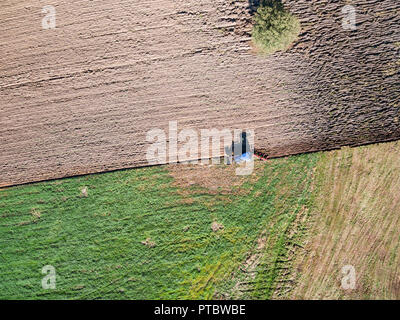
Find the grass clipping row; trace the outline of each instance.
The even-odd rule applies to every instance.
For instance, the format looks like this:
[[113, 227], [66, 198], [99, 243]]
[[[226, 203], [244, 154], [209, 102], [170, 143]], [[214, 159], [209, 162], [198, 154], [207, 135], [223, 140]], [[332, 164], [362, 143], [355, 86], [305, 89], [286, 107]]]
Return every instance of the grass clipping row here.
[[255, 18], [255, 24], [253, 28], [252, 35], [253, 41], [258, 50], [262, 53], [267, 54], [271, 54], [280, 51], [286, 51], [291, 45], [291, 44], [297, 40], [301, 29], [300, 23], [297, 18], [288, 12], [280, 1], [263, 1], [257, 11]]

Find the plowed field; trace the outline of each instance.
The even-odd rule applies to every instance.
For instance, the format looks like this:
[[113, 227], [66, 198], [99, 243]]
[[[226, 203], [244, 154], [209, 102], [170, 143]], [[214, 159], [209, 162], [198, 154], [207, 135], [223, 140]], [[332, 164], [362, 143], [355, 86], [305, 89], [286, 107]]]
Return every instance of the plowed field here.
[[251, 21], [254, 7], [246, 1], [207, 0], [51, 1], [56, 10], [56, 29], [42, 29], [43, 0], [4, 0], [0, 7], [0, 187], [48, 179], [146, 165], [146, 133], [153, 128], [166, 129], [169, 121], [177, 121], [180, 129], [229, 128], [254, 129], [256, 134], [255, 146], [272, 157], [400, 138], [399, 117], [399, 91], [400, 3], [396, 0], [372, 1], [353, 1], [357, 14], [357, 30], [349, 31], [342, 28], [344, 1], [315, 1], [297, 0], [283, 1], [288, 9], [300, 19], [302, 30], [299, 40], [290, 50], [266, 57], [255, 54], [251, 44]]

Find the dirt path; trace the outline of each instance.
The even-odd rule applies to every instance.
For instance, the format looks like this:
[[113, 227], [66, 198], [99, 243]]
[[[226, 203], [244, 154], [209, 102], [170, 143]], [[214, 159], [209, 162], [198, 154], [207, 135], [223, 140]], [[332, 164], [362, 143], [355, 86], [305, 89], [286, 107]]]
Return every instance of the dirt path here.
[[254, 129], [256, 133], [256, 147], [271, 156], [277, 156], [399, 138], [399, 81], [400, 5], [397, 0], [373, 1], [356, 1], [358, 28], [355, 32], [343, 31], [341, 24], [343, 3], [328, 1], [284, 1], [287, 6], [301, 21], [303, 29], [299, 42], [288, 52], [266, 58], [255, 55], [250, 45], [251, 18], [247, 1], [204, 0], [92, 1], [51, 1], [57, 11], [56, 30], [41, 29], [43, 1], [5, 0], [0, 6], [0, 187], [41, 180], [145, 165], [146, 133], [153, 128], [167, 128], [169, 120], [177, 120], [179, 129], [229, 128]]

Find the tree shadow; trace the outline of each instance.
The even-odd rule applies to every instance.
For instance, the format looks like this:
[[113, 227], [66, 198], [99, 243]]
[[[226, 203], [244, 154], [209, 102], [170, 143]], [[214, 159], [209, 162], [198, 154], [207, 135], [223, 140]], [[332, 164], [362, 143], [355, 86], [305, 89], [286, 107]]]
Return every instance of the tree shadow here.
[[249, 11], [252, 15], [253, 14], [257, 11], [258, 8], [261, 4], [262, 0], [248, 0], [249, 4]]
[[249, 6], [248, 4], [249, 10], [249, 12], [253, 15], [257, 10], [260, 6], [271, 6], [269, 7], [277, 6], [281, 8], [283, 8], [283, 4], [281, 0], [248, 0]]
[[248, 140], [247, 133], [248, 132], [242, 131], [240, 135], [239, 140], [235, 141], [232, 141], [232, 145], [230, 147], [226, 147], [225, 150], [225, 155], [227, 162], [227, 164], [231, 164], [234, 159], [236, 159], [241, 156], [247, 153], [250, 153], [254, 151], [254, 146], [252, 146]]

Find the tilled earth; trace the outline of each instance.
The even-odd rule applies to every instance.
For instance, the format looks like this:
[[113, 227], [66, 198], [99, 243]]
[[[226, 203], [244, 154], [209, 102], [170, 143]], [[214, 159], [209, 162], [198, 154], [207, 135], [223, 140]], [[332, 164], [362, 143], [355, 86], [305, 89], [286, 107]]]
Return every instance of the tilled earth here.
[[351, 31], [342, 29], [343, 9], [346, 1], [322, 0], [283, 0], [288, 9], [301, 20], [302, 32], [298, 42], [288, 51], [267, 57], [257, 54], [251, 44], [251, 23], [256, 1], [196, 0], [67, 1], [59, 0], [51, 3], [56, 9], [57, 29], [42, 29], [44, 1], [35, 0], [4, 0], [0, 6], [0, 187], [48, 179], [147, 165], [146, 152], [149, 145], [145, 136], [150, 129], [159, 128], [168, 131], [168, 121], [178, 121], [178, 129], [255, 129], [255, 147], [271, 157], [398, 139], [400, 135], [399, 119], [400, 5], [399, 0], [369, 0], [351, 1], [357, 12], [357, 30]]

